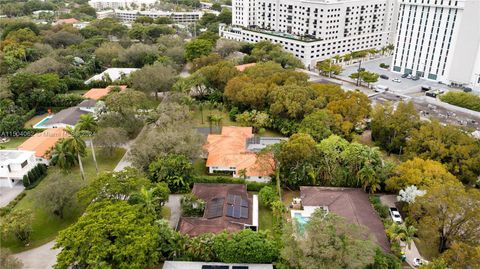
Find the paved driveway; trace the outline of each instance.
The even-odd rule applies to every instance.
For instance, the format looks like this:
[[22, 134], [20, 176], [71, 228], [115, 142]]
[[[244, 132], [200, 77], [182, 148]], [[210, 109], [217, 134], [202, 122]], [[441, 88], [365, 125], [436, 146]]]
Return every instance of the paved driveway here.
[[24, 190], [24, 186], [19, 184], [16, 184], [13, 188], [5, 187], [0, 187], [0, 207], [3, 207], [7, 205], [11, 201], [19, 194]]
[[52, 241], [39, 247], [23, 252], [13, 255], [20, 260], [23, 264], [23, 269], [48, 269], [52, 268], [56, 262], [56, 255], [61, 251], [58, 249], [51, 250], [55, 243], [56, 242]]
[[170, 219], [169, 220], [170, 224], [173, 229], [176, 229], [178, 223], [181, 215], [181, 207], [180, 202], [182, 195], [174, 194], [173, 194], [169, 196], [169, 199], [165, 206], [169, 207], [171, 211]]
[[[413, 261], [416, 257], [417, 258], [423, 259], [418, 250], [414, 242], [412, 242], [410, 248], [405, 244], [401, 244], [404, 249], [406, 257], [406, 260], [409, 265], [413, 267]], [[397, 195], [382, 195], [381, 194], [380, 199], [382, 203], [383, 204], [389, 207], [395, 207], [395, 202], [397, 201], [396, 196]]]

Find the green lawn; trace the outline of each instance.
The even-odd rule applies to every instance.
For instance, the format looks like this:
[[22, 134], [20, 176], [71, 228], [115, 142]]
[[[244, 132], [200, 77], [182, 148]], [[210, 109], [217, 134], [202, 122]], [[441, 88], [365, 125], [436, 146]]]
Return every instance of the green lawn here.
[[[47, 177], [42, 180], [36, 188], [30, 190], [26, 190], [27, 195], [19, 202], [15, 209], [29, 209], [34, 212], [33, 231], [31, 237], [30, 245], [26, 247], [17, 241], [12, 239], [2, 242], [2, 245], [8, 247], [14, 252], [18, 252], [39, 246], [54, 239], [59, 231], [74, 223], [83, 212], [84, 208], [76, 203], [70, 208], [65, 210], [65, 215], [63, 219], [54, 216], [38, 205], [35, 200], [36, 193], [46, 186], [45, 183], [52, 179], [51, 175], [59, 169], [55, 167], [50, 167]], [[117, 149], [112, 157], [107, 157], [97, 153], [97, 160], [100, 171], [112, 171], [125, 153], [125, 149]], [[83, 160], [84, 167], [87, 181], [91, 180], [95, 177], [96, 173], [90, 150], [87, 155]], [[69, 173], [65, 175], [65, 179], [76, 180], [81, 180], [80, 172], [78, 166]]]
[[194, 126], [197, 128], [204, 127], [209, 127], [209, 122], [208, 124], [207, 117], [210, 115], [218, 115], [222, 117], [221, 125], [224, 126], [238, 126], [239, 124], [230, 120], [227, 112], [222, 111], [217, 109], [203, 109], [203, 123], [202, 120], [202, 113], [200, 110], [196, 109], [194, 112], [193, 116]]
[[21, 144], [29, 138], [30, 137], [11, 137], [9, 141], [5, 143], [0, 143], [0, 149], [4, 148], [5, 149], [15, 149]]
[[24, 124], [24, 127], [27, 128], [33, 128], [33, 126], [39, 122], [47, 116], [48, 116], [48, 113], [40, 115], [37, 115], [33, 117]]
[[273, 216], [272, 212], [269, 208], [262, 205], [259, 205], [259, 230], [268, 230], [272, 231], [273, 229]]

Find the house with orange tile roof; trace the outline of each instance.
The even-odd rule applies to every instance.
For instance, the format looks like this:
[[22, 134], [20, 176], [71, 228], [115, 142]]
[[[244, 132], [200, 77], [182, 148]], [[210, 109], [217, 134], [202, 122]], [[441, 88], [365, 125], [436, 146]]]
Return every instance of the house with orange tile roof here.
[[55, 22], [54, 25], [71, 24], [78, 23], [79, 21], [77, 19], [73, 18], [67, 18], [65, 19], [60, 19]]
[[94, 100], [98, 100], [102, 98], [103, 97], [107, 96], [114, 87], [119, 87], [120, 89], [120, 91], [122, 91], [126, 90], [127, 86], [126, 85], [122, 85], [116, 86], [117, 85], [112, 85], [105, 88], [93, 88], [86, 92], [83, 96], [85, 98]]
[[242, 72], [246, 69], [250, 67], [252, 67], [256, 65], [256, 63], [247, 63], [249, 64], [244, 64], [235, 66], [235, 67], [238, 71]]
[[52, 149], [59, 140], [69, 137], [69, 134], [62, 128], [51, 128], [47, 129], [40, 133], [38, 133], [28, 139], [19, 146], [16, 149], [21, 150], [31, 151], [35, 152], [35, 156], [38, 163], [43, 163], [48, 165], [49, 161], [49, 156], [48, 158], [47, 152]]
[[253, 133], [252, 127], [223, 127], [220, 134], [209, 134], [207, 138], [207, 142], [204, 147], [207, 153], [206, 165], [209, 169], [209, 173], [224, 172], [231, 173], [235, 177], [244, 177], [248, 180], [262, 182], [266, 182], [270, 181], [270, 175], [274, 173], [274, 159], [267, 155], [258, 155], [259, 151], [269, 145], [280, 142], [288, 138], [278, 137], [256, 137]]

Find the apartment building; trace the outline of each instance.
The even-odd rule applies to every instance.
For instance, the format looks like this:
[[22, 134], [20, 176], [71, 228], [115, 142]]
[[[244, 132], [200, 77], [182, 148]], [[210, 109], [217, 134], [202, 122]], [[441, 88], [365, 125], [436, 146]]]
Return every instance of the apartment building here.
[[27, 175], [30, 170], [34, 168], [37, 164], [34, 151], [16, 150], [0, 150], [0, 187], [12, 187], [22, 180], [24, 175]]
[[122, 10], [116, 9], [114, 13], [116, 17], [125, 23], [133, 23], [137, 17], [142, 16], [150, 17], [154, 19], [160, 17], [168, 17], [175, 23], [192, 23], [197, 21], [203, 16], [203, 12], [199, 11], [185, 12], [174, 12], [158, 10], [148, 10], [144, 11], [136, 10]]
[[242, 41], [255, 42], [266, 40], [282, 45], [285, 50], [292, 53], [304, 63], [306, 67], [313, 67], [317, 61], [359, 50], [384, 47], [394, 41], [395, 34], [397, 1], [392, 0], [245, 0], [232, 0], [232, 26], [220, 25], [220, 35], [226, 38]]
[[146, 9], [154, 7], [152, 6], [158, 1], [156, 0], [91, 0], [88, 2], [90, 6], [97, 10], [114, 9]]
[[394, 72], [413, 74], [431, 80], [438, 81], [455, 86], [463, 86], [468, 85], [480, 87], [480, 1], [462, 0], [399, 0], [399, 17], [396, 37], [394, 58], [391, 65]]

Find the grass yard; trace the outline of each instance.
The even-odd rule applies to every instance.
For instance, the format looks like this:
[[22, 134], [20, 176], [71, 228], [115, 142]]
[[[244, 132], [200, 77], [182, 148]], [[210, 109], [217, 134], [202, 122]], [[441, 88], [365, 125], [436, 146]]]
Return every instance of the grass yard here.
[[268, 230], [272, 231], [273, 229], [273, 216], [272, 211], [268, 208], [262, 205], [259, 205], [259, 230]]
[[21, 144], [29, 138], [30, 137], [11, 137], [9, 141], [5, 143], [0, 143], [0, 149], [4, 148], [5, 149], [15, 149]]
[[[63, 219], [54, 216], [49, 212], [38, 206], [35, 198], [37, 193], [43, 188], [45, 188], [47, 182], [51, 179], [50, 175], [54, 174], [53, 172], [58, 171], [58, 167], [50, 167], [47, 177], [42, 180], [36, 188], [30, 190], [26, 190], [27, 195], [19, 202], [15, 209], [29, 209], [34, 212], [33, 229], [29, 246], [25, 247], [19, 242], [12, 239], [2, 242], [2, 246], [8, 247], [14, 252], [19, 252], [39, 246], [54, 239], [59, 231], [74, 223], [83, 212], [85, 208], [77, 204], [65, 210], [65, 215]], [[112, 157], [107, 157], [97, 153], [97, 160], [100, 171], [112, 171], [125, 153], [125, 149], [117, 149]], [[86, 176], [88, 181], [92, 180], [96, 173], [90, 150], [87, 155], [83, 160], [84, 167]], [[81, 180], [80, 172], [78, 166], [69, 173], [65, 175], [65, 180]]]
[[37, 115], [33, 117], [24, 124], [24, 127], [27, 128], [33, 128], [33, 126], [39, 122], [47, 116], [48, 116], [48, 113], [44, 113], [46, 114], [38, 115]]
[[209, 127], [209, 122], [208, 124], [207, 117], [210, 115], [217, 115], [222, 117], [221, 126], [238, 126], [239, 124], [230, 120], [227, 112], [222, 111], [217, 109], [203, 109], [203, 124], [202, 121], [202, 113], [200, 110], [196, 109], [195, 111], [194, 109], [193, 119], [194, 125], [197, 129], [198, 128], [204, 127], [203, 128]]

